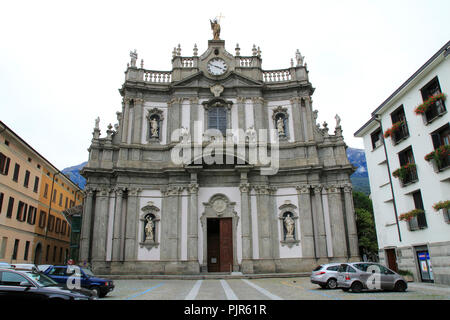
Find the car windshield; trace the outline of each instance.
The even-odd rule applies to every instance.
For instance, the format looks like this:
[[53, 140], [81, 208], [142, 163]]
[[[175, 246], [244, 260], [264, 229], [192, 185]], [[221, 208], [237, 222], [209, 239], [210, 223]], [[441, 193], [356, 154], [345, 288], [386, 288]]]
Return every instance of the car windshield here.
[[45, 287], [54, 286], [58, 286], [58, 283], [53, 280], [47, 276], [41, 273], [33, 272], [26, 272], [26, 275], [30, 277], [32, 279], [40, 286]]
[[90, 269], [85, 268], [81, 268], [86, 275], [90, 277], [94, 277], [94, 275]]

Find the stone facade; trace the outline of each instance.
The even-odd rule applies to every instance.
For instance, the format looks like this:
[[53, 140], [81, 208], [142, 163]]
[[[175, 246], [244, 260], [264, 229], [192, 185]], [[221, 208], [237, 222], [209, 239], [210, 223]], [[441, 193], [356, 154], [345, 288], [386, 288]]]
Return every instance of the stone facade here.
[[[224, 40], [210, 40], [206, 51], [198, 57], [196, 45], [192, 57], [181, 56], [181, 47], [174, 48], [171, 71], [153, 71], [137, 67], [137, 52], [131, 52], [131, 61], [125, 73], [125, 82], [120, 90], [123, 99], [121, 112], [117, 112], [118, 123], [114, 127], [109, 125], [105, 138], [101, 138], [97, 120], [89, 153], [89, 161], [82, 173], [88, 180], [81, 239], [80, 260], [90, 261], [95, 272], [103, 274], [195, 274], [208, 271], [208, 222], [212, 219], [231, 219], [232, 236], [230, 271], [250, 273], [310, 271], [318, 262], [358, 260], [358, 245], [350, 178], [353, 169], [347, 158], [340, 123], [333, 135], [328, 133], [327, 123], [322, 129], [316, 122], [317, 111], [313, 110], [311, 97], [314, 89], [308, 79], [308, 71], [301, 58], [287, 70], [262, 70], [261, 50], [254, 48], [252, 56], [241, 56], [237, 45], [235, 55], [226, 52]], [[226, 146], [222, 157], [214, 147], [210, 158], [226, 159], [225, 163], [210, 162], [204, 154], [214, 146]], [[219, 130], [228, 129], [223, 140], [205, 130], [215, 126]], [[271, 160], [269, 166], [260, 156], [263, 150]], [[288, 214], [294, 220], [287, 229], [284, 220]], [[179, 163], [173, 159], [181, 154], [186, 161]], [[189, 146], [177, 154], [179, 145]], [[220, 61], [215, 68], [213, 61]]]

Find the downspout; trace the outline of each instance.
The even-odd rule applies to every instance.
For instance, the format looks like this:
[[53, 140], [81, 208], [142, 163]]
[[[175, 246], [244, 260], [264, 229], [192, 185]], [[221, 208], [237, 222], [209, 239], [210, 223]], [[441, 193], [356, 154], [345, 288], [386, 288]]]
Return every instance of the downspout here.
[[394, 209], [395, 219], [397, 227], [399, 239], [400, 242], [402, 242], [400, 229], [399, 227], [399, 223], [397, 210], [392, 180], [390, 171], [390, 167], [388, 157], [383, 130], [382, 124], [380, 119], [378, 119], [379, 114], [374, 117], [374, 120], [378, 122], [379, 123], [382, 135], [382, 140], [386, 159], [388, 174], [390, 187], [391, 189], [391, 193], [393, 201], [393, 205]]

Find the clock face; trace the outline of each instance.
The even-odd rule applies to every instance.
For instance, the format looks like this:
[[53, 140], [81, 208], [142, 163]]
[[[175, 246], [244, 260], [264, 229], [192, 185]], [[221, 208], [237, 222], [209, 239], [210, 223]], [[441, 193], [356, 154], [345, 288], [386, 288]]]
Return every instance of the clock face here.
[[214, 58], [210, 60], [207, 65], [207, 68], [210, 74], [215, 75], [220, 75], [224, 74], [227, 70], [227, 65], [223, 59], [219, 58]]

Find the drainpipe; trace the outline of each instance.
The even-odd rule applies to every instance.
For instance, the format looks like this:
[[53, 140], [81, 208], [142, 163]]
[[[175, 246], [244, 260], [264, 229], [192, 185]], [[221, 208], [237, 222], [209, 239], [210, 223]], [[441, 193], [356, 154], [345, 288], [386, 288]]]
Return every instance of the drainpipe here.
[[390, 168], [387, 151], [383, 131], [384, 133], [381, 121], [378, 117], [380, 115], [376, 115], [374, 119], [376, 121], [379, 123], [382, 134], [382, 140], [386, 159], [388, 174], [391, 191], [391, 195], [392, 195], [395, 218], [398, 233], [399, 241], [402, 242], [400, 229], [399, 227], [399, 223], [397, 210], [394, 192]]

